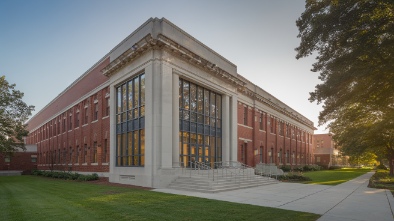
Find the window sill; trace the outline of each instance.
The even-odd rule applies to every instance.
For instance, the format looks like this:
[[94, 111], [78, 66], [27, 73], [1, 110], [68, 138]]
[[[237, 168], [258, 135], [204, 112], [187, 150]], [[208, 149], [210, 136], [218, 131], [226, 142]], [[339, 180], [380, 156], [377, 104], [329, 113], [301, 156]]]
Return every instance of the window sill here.
[[95, 120], [91, 122], [92, 124], [98, 122], [98, 120]]
[[97, 166], [99, 164], [97, 163], [91, 163], [91, 166]]

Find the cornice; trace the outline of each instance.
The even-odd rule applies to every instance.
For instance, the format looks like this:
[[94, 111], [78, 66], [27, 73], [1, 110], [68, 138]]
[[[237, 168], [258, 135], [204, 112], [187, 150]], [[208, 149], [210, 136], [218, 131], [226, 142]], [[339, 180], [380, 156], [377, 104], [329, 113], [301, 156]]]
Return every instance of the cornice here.
[[157, 39], [153, 38], [151, 34], [149, 34], [135, 44], [114, 60], [111, 63], [101, 70], [105, 76], [110, 77], [114, 74], [120, 69], [139, 57], [145, 52], [149, 50], [156, 49], [162, 49], [168, 52], [172, 55], [181, 59], [196, 66], [213, 75], [238, 87], [244, 87], [247, 83], [237, 77], [232, 75], [216, 65], [207, 60], [184, 47], [176, 42], [165, 36], [161, 34], [158, 35]]
[[119, 70], [134, 60], [139, 57], [145, 52], [151, 49], [156, 46], [157, 42], [155, 39], [154, 40], [150, 34], [143, 38], [138, 42], [128, 49], [118, 57], [111, 62], [105, 67], [100, 71], [105, 75], [105, 76], [110, 77], [116, 73]]
[[200, 56], [160, 33], [157, 38], [153, 38], [151, 34], [148, 34], [118, 57], [111, 62], [104, 68], [101, 71], [105, 76], [110, 77], [116, 73], [119, 70], [129, 64], [136, 59], [149, 50], [164, 50], [176, 57], [198, 67], [214, 76], [219, 78], [236, 86], [238, 92], [263, 103], [275, 110], [285, 115], [298, 122], [307, 126], [312, 129], [316, 129], [313, 124], [303, 119], [302, 117], [295, 115], [291, 112], [281, 107], [270, 100], [251, 90], [246, 87], [247, 82], [240, 78], [232, 75], [208, 60]]
[[268, 99], [253, 91], [245, 87], [238, 87], [237, 89], [239, 93], [240, 93], [254, 100], [257, 100], [261, 102], [275, 110], [279, 112], [302, 124], [307, 126], [311, 129], [314, 130], [316, 129], [312, 123], [308, 121], [297, 115], [295, 115], [290, 111], [289, 111], [285, 108], [283, 108], [273, 102], [269, 99]]

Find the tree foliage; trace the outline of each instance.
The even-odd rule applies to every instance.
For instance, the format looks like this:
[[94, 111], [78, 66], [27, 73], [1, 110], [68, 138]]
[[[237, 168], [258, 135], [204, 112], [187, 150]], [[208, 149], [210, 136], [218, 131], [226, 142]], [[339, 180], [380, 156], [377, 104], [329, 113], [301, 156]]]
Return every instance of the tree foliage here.
[[9, 84], [5, 78], [5, 76], [1, 76], [0, 79], [0, 152], [7, 153], [13, 153], [19, 148], [25, 149], [23, 139], [24, 136], [27, 136], [28, 132], [24, 123], [28, 118], [32, 114], [30, 113], [34, 110], [34, 106], [30, 106], [23, 102], [22, 99], [24, 94], [21, 92], [15, 89], [15, 84]]
[[[299, 31], [300, 45], [296, 48], [297, 54], [296, 59], [317, 54], [316, 60], [311, 71], [320, 73], [319, 79], [323, 82], [315, 87], [315, 91], [310, 93], [310, 102], [323, 103], [323, 110], [319, 116], [319, 125], [327, 123], [337, 142], [343, 149], [344, 153], [358, 155], [371, 151], [379, 156], [385, 155], [390, 161], [394, 160], [394, 0], [306, 0], [306, 10], [296, 22]], [[390, 164], [391, 174], [394, 174], [394, 166]]]

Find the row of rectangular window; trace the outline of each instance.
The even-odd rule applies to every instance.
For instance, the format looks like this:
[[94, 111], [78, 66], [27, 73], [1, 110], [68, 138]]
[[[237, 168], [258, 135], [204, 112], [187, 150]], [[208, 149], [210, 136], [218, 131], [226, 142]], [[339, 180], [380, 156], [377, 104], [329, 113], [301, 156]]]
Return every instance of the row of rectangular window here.
[[[30, 143], [37, 143], [42, 140], [52, 137], [79, 127], [80, 125], [80, 114], [78, 106], [84, 106], [84, 118], [83, 125], [89, 124], [89, 114], [88, 105], [89, 101], [92, 97], [91, 97], [75, 107], [76, 111], [73, 115], [72, 109], [67, 111], [50, 121], [51, 122], [37, 130], [31, 133], [30, 138]], [[94, 111], [92, 114], [92, 122], [93, 122], [98, 120], [99, 112], [97, 94], [93, 96], [95, 100], [94, 107]], [[103, 111], [103, 116], [109, 116], [110, 108], [110, 100], [109, 96], [105, 96], [106, 104], [105, 108]], [[72, 116], [75, 115], [74, 122]], [[68, 120], [65, 119], [68, 114]], [[104, 92], [109, 90], [107, 88]]]
[[[59, 164], [72, 163], [76, 164], [83, 163], [87, 163], [88, 156], [88, 152], [90, 152], [90, 156], [91, 158], [90, 163], [98, 163], [98, 149], [97, 142], [94, 142], [92, 147], [88, 147], [86, 143], [83, 148], [76, 147], [75, 149], [71, 147], [67, 149], [65, 148], [62, 150], [60, 149], [52, 151], [48, 151], [39, 153], [40, 164]], [[108, 148], [107, 139], [105, 139], [103, 143], [102, 151], [102, 155], [101, 162], [104, 163], [108, 163], [109, 161], [108, 152]]]
[[[259, 120], [259, 129], [264, 131], [266, 130], [266, 126], [267, 124], [270, 128], [270, 132], [274, 134], [276, 134], [276, 125], [278, 125], [278, 134], [282, 136], [284, 136], [284, 131], [285, 123], [283, 122], [279, 122], [278, 124], [274, 123], [270, 123], [275, 121], [273, 117], [265, 117], [266, 114], [263, 112], [264, 113], [260, 113]], [[292, 139], [295, 139], [294, 131], [295, 130], [291, 128], [293, 127], [286, 124], [286, 129], [287, 127], [286, 133], [286, 137], [290, 138], [290, 133]], [[248, 125], [248, 107], [244, 106], [243, 120], [244, 125]], [[299, 135], [299, 131], [297, 131], [297, 139], [300, 136], [302, 142], [304, 142], [304, 133], [305, 132], [301, 131], [301, 135], [300, 135]], [[306, 139], [307, 143], [312, 143], [311, 135], [310, 134], [306, 134]]]

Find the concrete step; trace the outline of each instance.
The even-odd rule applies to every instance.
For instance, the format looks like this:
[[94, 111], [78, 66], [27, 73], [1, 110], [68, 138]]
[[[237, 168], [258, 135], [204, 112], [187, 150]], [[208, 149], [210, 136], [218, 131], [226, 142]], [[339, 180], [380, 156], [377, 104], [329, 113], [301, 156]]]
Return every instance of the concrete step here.
[[167, 187], [169, 188], [183, 190], [211, 193], [238, 189], [247, 188], [266, 185], [275, 184], [279, 182], [272, 178], [257, 176], [256, 175], [249, 178], [243, 177], [242, 176], [229, 178], [223, 177], [216, 177], [215, 180], [209, 179], [208, 176], [196, 175], [198, 176], [180, 176], [173, 182]]

